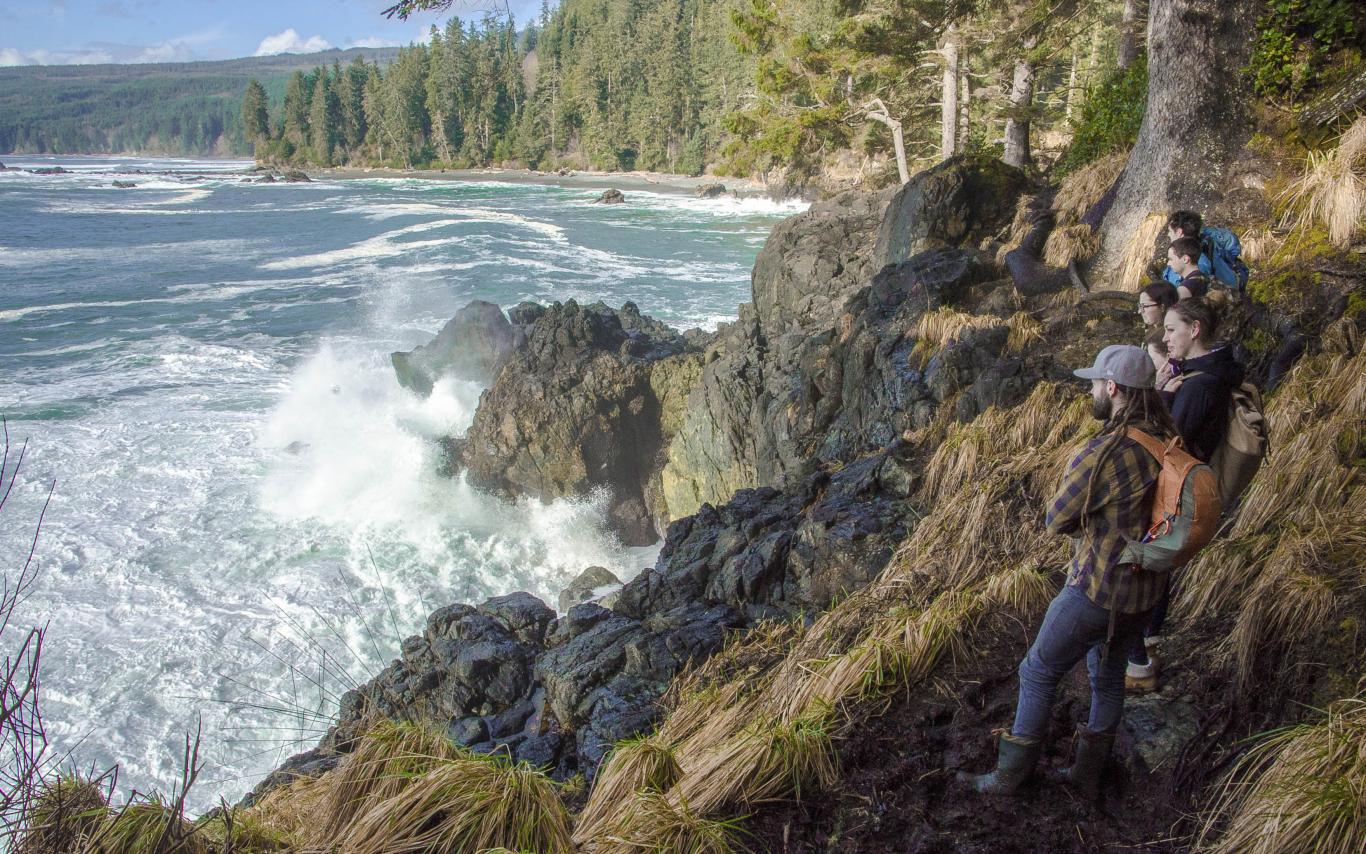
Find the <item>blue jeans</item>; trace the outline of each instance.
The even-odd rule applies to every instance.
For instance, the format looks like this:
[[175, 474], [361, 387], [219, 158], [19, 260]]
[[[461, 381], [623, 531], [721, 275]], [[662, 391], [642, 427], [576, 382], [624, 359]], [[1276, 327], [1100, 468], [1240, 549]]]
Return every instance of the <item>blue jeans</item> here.
[[1023, 738], [1042, 739], [1046, 734], [1058, 684], [1082, 658], [1086, 657], [1092, 695], [1088, 726], [1092, 731], [1109, 732], [1117, 727], [1122, 713], [1127, 652], [1136, 639], [1140, 640], [1150, 612], [1116, 615], [1113, 635], [1109, 635], [1111, 612], [1090, 601], [1077, 587], [1065, 586], [1050, 604], [1036, 639], [1019, 667], [1019, 699], [1012, 734]]

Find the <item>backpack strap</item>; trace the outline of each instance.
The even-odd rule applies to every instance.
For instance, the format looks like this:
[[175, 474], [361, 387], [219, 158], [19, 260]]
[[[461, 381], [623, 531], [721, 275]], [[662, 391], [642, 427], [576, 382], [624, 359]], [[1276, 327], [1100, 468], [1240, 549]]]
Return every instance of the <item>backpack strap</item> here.
[[1179, 443], [1179, 438], [1175, 438], [1165, 445], [1157, 438], [1145, 432], [1129, 426], [1125, 431], [1125, 436], [1136, 442], [1141, 446], [1161, 464], [1167, 452], [1175, 443]]

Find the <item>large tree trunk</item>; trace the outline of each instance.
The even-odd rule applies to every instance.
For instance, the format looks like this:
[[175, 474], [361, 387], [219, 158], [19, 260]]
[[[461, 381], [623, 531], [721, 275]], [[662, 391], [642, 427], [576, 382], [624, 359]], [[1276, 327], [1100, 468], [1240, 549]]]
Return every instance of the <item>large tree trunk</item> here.
[[1224, 192], [1226, 169], [1251, 132], [1244, 68], [1250, 56], [1256, 0], [1152, 0], [1148, 27], [1149, 61], [1147, 107], [1136, 143], [1115, 189], [1114, 200], [1101, 225], [1103, 247], [1091, 270], [1112, 278], [1108, 286], [1135, 288], [1138, 282], [1114, 280], [1131, 237], [1138, 232], [1147, 217], [1185, 208], [1207, 213]]
[[1025, 169], [1030, 163], [1030, 114], [1034, 94], [1035, 68], [1029, 55], [1037, 44], [1035, 36], [1022, 40], [1021, 46], [1022, 52], [1015, 62], [1013, 80], [1005, 129], [1005, 140], [1003, 160], [1006, 164]]
[[959, 66], [957, 35], [951, 25], [946, 34], [943, 49], [944, 68], [942, 78], [941, 109], [941, 159], [946, 160], [956, 154], [959, 83]]
[[1137, 58], [1143, 46], [1144, 26], [1143, 16], [1147, 13], [1147, 2], [1143, 0], [1125, 0], [1122, 12], [1118, 49], [1118, 68], [1127, 69]]

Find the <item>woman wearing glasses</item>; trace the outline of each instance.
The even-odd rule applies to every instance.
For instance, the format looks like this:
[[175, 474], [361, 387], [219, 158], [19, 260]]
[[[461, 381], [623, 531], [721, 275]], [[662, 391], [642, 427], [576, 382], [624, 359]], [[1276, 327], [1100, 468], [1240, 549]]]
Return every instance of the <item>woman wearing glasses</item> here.
[[1148, 285], [1140, 291], [1138, 298], [1138, 310], [1145, 326], [1150, 330], [1157, 329], [1162, 327], [1167, 310], [1178, 302], [1179, 296], [1176, 287], [1165, 281], [1157, 281]]

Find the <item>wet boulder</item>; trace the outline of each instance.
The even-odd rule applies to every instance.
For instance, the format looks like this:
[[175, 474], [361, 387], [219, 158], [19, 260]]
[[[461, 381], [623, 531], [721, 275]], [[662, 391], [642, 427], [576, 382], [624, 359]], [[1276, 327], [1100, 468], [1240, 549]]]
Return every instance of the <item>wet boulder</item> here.
[[512, 352], [515, 344], [514, 329], [500, 307], [490, 302], [475, 300], [460, 309], [431, 342], [409, 351], [391, 353], [391, 360], [400, 384], [422, 395], [429, 395], [436, 381], [445, 375], [490, 384]]
[[609, 188], [602, 193], [598, 198], [594, 200], [594, 204], [620, 204], [627, 201], [621, 191], [615, 188]]

